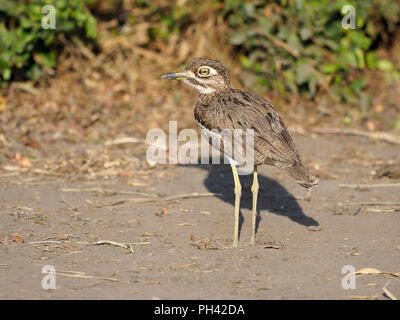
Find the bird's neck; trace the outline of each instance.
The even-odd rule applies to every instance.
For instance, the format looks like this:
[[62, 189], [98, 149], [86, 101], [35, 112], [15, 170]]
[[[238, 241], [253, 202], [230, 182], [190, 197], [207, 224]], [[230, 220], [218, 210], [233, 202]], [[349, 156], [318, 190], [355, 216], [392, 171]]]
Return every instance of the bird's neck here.
[[218, 96], [222, 94], [224, 94], [232, 90], [232, 88], [231, 87], [228, 87], [224, 88], [216, 89], [204, 92], [200, 92], [198, 99], [205, 102], [210, 101], [214, 99]]

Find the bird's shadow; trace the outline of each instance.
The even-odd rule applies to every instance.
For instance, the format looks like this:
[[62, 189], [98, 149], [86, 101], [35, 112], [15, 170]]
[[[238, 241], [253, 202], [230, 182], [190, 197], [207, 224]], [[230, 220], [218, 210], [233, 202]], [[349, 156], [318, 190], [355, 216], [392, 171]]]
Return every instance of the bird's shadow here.
[[[304, 226], [318, 226], [319, 224], [315, 219], [306, 215], [293, 195], [286, 190], [280, 183], [259, 173], [258, 175], [259, 189], [257, 208], [256, 227], [256, 233], [262, 217], [259, 213], [265, 211], [287, 217], [291, 220]], [[209, 173], [203, 183], [209, 191], [216, 194], [217, 197], [234, 206], [235, 202], [234, 189], [234, 182], [230, 165], [221, 164], [219, 165], [196, 165]], [[250, 189], [253, 181], [253, 175], [241, 175], [240, 180], [242, 187], [242, 193], [240, 205], [241, 210], [244, 208], [252, 210], [252, 194]], [[242, 212], [240, 210], [239, 223], [239, 237], [241, 230], [244, 219]]]

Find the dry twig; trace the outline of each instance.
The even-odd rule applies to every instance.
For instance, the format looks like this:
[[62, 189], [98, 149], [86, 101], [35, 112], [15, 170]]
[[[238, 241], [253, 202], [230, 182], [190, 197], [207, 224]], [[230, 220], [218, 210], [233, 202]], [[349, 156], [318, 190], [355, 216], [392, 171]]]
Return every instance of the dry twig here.
[[132, 253], [133, 252], [132, 245], [148, 245], [151, 243], [149, 242], [143, 242], [125, 243], [121, 243], [113, 241], [107, 240], [100, 240], [93, 243], [91, 244], [98, 245], [107, 244], [122, 247], [126, 249], [131, 249]]
[[366, 201], [364, 202], [351, 202], [339, 203], [340, 206], [347, 205], [351, 205], [368, 206], [378, 206], [382, 205], [387, 206], [400, 206], [400, 202], [384, 201]]
[[389, 281], [388, 281], [383, 288], [384, 293], [392, 300], [398, 300], [394, 294], [390, 292], [387, 288], [387, 285], [391, 282]]
[[[208, 197], [221, 195], [222, 194], [206, 193], [189, 193], [191, 194], [174, 195], [176, 196], [164, 197], [159, 198], [156, 200], [160, 202], [167, 201], [172, 201], [184, 199], [193, 198]], [[116, 206], [120, 206], [129, 205], [129, 203], [137, 204], [138, 203], [143, 203], [152, 202], [156, 201], [153, 199], [141, 198], [138, 198], [134, 199], [127, 199], [116, 202], [110, 205], [114, 207]]]
[[83, 272], [66, 271], [62, 271], [60, 272], [56, 272], [55, 274], [56, 276], [60, 276], [74, 278], [94, 279], [107, 280], [107, 281], [120, 282], [124, 282], [128, 283], [128, 281], [124, 281], [116, 278], [99, 276], [95, 276], [87, 275]]
[[339, 187], [344, 188], [377, 188], [396, 187], [400, 187], [400, 183], [382, 183], [378, 184], [339, 184]]
[[[143, 195], [151, 197], [156, 197], [156, 195], [154, 194], [147, 193], [141, 192], [137, 192], [118, 190], [109, 189], [97, 188], [65, 188], [61, 189], [61, 192], [96, 192], [103, 195], [125, 194], [130, 195]], [[152, 201], [154, 200], [149, 200]]]

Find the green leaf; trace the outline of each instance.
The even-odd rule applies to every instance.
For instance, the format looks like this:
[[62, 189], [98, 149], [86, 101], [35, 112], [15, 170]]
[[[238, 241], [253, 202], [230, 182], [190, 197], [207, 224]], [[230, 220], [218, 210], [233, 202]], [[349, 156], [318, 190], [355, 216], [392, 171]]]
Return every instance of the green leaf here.
[[344, 124], [349, 125], [353, 122], [352, 121], [350, 117], [348, 116], [347, 116], [343, 119], [344, 123]]
[[9, 68], [5, 68], [7, 69], [3, 69], [2, 76], [4, 80], [9, 80], [11, 77], [11, 69]]
[[368, 52], [366, 56], [366, 61], [368, 68], [373, 69], [375, 69], [377, 67], [378, 59], [375, 53], [376, 52], [370, 51], [372, 52]]
[[361, 89], [365, 87], [366, 84], [365, 79], [361, 78], [356, 80], [355, 80], [352, 82], [350, 86], [353, 91], [356, 91]]
[[330, 74], [335, 73], [338, 69], [339, 66], [337, 64], [333, 64], [327, 63], [321, 66], [321, 71], [325, 73]]
[[40, 52], [42, 53], [38, 53], [37, 56], [39, 58], [35, 59], [39, 64], [45, 67], [52, 68], [55, 66], [56, 62], [55, 54], [52, 52]]
[[89, 17], [86, 24], [86, 33], [87, 37], [93, 39], [97, 37], [97, 25], [96, 21], [93, 17]]
[[240, 56], [240, 61], [243, 66], [243, 67], [247, 68], [251, 68], [252, 64], [249, 58], [245, 56]]
[[365, 68], [365, 64], [364, 53], [361, 48], [357, 47], [354, 51], [355, 56], [356, 54], [357, 60], [357, 65], [360, 69], [364, 69]]
[[379, 70], [389, 72], [387, 71], [392, 71], [394, 67], [393, 68], [393, 64], [389, 61], [384, 59], [381, 59], [377, 61], [377, 67]]
[[342, 54], [343, 55], [343, 59], [346, 65], [348, 65], [355, 68], [356, 66], [357, 68], [357, 59], [356, 55], [353, 52], [347, 51]]

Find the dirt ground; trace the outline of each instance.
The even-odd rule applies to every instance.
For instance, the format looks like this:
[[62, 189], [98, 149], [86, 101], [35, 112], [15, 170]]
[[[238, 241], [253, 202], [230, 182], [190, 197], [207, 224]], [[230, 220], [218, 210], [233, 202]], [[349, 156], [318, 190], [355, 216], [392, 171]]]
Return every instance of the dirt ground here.
[[[257, 243], [255, 247], [249, 247], [251, 206], [250, 177], [241, 177], [244, 188], [241, 207], [240, 245], [238, 249], [231, 248], [233, 233], [233, 181], [229, 165], [172, 166], [157, 166], [133, 178], [119, 176], [112, 179], [98, 178], [92, 181], [76, 180], [30, 174], [2, 175], [0, 182], [0, 299], [387, 299], [400, 296], [400, 203], [399, 180], [373, 177], [378, 166], [399, 157], [399, 146], [370, 140], [366, 138], [340, 135], [298, 135], [294, 137], [305, 162], [321, 180], [318, 188], [313, 190], [311, 201], [304, 201], [306, 192], [291, 179], [273, 168], [263, 167], [259, 169], [260, 192]], [[374, 268], [383, 272], [375, 274], [358, 274], [355, 279], [356, 289], [342, 289], [342, 268], [350, 264], [355, 270]], [[56, 290], [42, 289], [42, 268], [47, 264], [56, 269]], [[387, 184], [382, 187], [347, 188], [342, 184]]]

